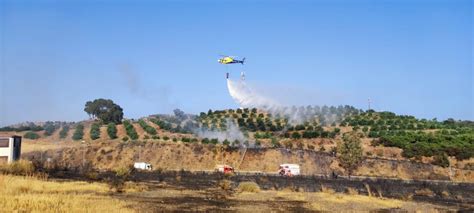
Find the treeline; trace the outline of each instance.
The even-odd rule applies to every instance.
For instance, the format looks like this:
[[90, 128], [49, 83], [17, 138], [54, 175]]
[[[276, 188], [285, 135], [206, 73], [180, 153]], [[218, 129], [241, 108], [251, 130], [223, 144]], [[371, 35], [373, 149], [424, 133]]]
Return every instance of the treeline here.
[[41, 131], [45, 129], [41, 126], [34, 124], [35, 123], [31, 123], [27, 125], [18, 126], [20, 127], [15, 127], [7, 126], [0, 128], [0, 131], [13, 131], [17, 132], [26, 131]]
[[440, 122], [435, 119], [430, 120], [424, 119], [417, 119], [413, 116], [400, 115], [390, 112], [376, 112], [372, 110], [344, 119], [339, 126], [351, 126], [357, 130], [361, 129], [362, 131], [367, 132], [373, 137], [378, 137], [383, 134], [384, 131], [407, 130], [453, 129], [460, 131], [472, 131], [474, 128], [474, 124], [470, 121], [457, 121], [450, 119]]
[[430, 157], [445, 154], [449, 156], [453, 156], [460, 160], [468, 159], [474, 156], [474, 134], [444, 134], [441, 132], [434, 133], [414, 132], [405, 132], [403, 133], [382, 135], [379, 139], [374, 141], [375, 145], [382, 145], [390, 147], [397, 147], [403, 149], [402, 155], [408, 158], [425, 156]]
[[138, 122], [140, 126], [141, 126], [144, 131], [151, 135], [156, 135], [157, 133], [156, 129], [149, 125], [142, 119], [141, 118]]
[[123, 123], [124, 126], [127, 134], [130, 138], [130, 139], [134, 140], [138, 139], [139, 136], [138, 135], [135, 129], [129, 120], [124, 120]]

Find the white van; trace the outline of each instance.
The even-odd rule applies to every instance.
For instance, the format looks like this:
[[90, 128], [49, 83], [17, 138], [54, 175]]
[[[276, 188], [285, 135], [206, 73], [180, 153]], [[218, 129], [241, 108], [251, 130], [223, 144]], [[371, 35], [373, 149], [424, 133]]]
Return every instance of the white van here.
[[143, 162], [136, 162], [134, 163], [134, 167], [135, 169], [144, 170], [150, 170], [148, 171], [152, 170], [152, 168], [151, 164]]
[[283, 176], [293, 176], [300, 175], [300, 166], [297, 164], [281, 164], [279, 170], [279, 174]]

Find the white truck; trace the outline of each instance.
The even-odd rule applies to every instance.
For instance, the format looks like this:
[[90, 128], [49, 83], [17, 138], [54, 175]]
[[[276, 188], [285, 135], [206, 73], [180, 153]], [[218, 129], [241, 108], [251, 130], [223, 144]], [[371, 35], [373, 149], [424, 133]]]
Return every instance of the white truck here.
[[135, 162], [134, 164], [134, 168], [140, 170], [148, 170], [148, 171], [152, 170], [152, 168], [151, 164], [144, 162]]
[[300, 175], [300, 166], [297, 164], [281, 164], [279, 170], [279, 174], [283, 176], [295, 176]]

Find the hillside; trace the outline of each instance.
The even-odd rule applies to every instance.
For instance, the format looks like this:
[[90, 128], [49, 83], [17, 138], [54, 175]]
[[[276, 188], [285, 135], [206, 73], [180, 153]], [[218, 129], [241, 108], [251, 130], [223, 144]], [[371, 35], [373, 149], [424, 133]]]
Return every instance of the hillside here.
[[[32, 123], [0, 128], [0, 135], [23, 135], [25, 143], [23, 153], [47, 149], [55, 150], [80, 146], [81, 141], [94, 146], [94, 150], [111, 149], [107, 152], [119, 154], [119, 147], [141, 144], [148, 148], [142, 155], [154, 155], [157, 148], [178, 151], [191, 162], [184, 167], [169, 166], [174, 169], [185, 168], [193, 168], [195, 163], [201, 169], [212, 169], [216, 163], [213, 159], [217, 158], [213, 152], [215, 145], [221, 144], [229, 148], [247, 147], [266, 150], [264, 155], [253, 163], [247, 159], [242, 165], [249, 170], [272, 171], [275, 162], [258, 166], [258, 161], [267, 161], [273, 157], [285, 161], [281, 154], [266, 156], [270, 152], [278, 153], [281, 148], [293, 150], [290, 155], [297, 155], [298, 150], [332, 155], [336, 152], [335, 147], [345, 133], [356, 132], [362, 139], [363, 154], [367, 159], [394, 160], [402, 162], [408, 160], [413, 163], [432, 164], [437, 165], [438, 170], [445, 172], [443, 167], [459, 170], [463, 170], [462, 174], [470, 178], [470, 172], [474, 166], [474, 123], [469, 121], [455, 121], [451, 119], [444, 121], [418, 119], [412, 116], [397, 115], [390, 112], [362, 111], [350, 106], [329, 106], [288, 107], [283, 113], [269, 113], [256, 109], [232, 109], [203, 112], [198, 115], [189, 115], [179, 110], [173, 115], [152, 115], [139, 119], [124, 120], [121, 124], [103, 124], [99, 121], [91, 120], [73, 123], [59, 122]], [[408, 178], [414, 175], [390, 174], [367, 167], [358, 169], [359, 174], [368, 175], [398, 176]], [[96, 161], [99, 167], [109, 167], [123, 163], [131, 163], [114, 159], [113, 164]], [[192, 143], [194, 147], [204, 147], [201, 154], [186, 150]], [[239, 158], [234, 152], [229, 152], [229, 159], [236, 165]], [[174, 165], [173, 161], [180, 161], [178, 157], [169, 156], [166, 165]], [[74, 158], [74, 150], [61, 156], [70, 159]], [[344, 172], [336, 163], [330, 169]], [[309, 163], [305, 171], [314, 171]], [[389, 167], [389, 162], [378, 167]], [[169, 154], [160, 153], [163, 159]], [[155, 159], [156, 164], [164, 164], [159, 160]], [[97, 157], [90, 155], [91, 160]], [[200, 165], [200, 161], [207, 162]]]

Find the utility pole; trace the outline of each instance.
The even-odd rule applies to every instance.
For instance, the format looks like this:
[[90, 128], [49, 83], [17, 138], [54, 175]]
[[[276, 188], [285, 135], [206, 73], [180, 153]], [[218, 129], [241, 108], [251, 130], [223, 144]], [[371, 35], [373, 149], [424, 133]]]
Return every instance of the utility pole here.
[[368, 99], [368, 109], [370, 112], [371, 108], [371, 101], [369, 97]]

